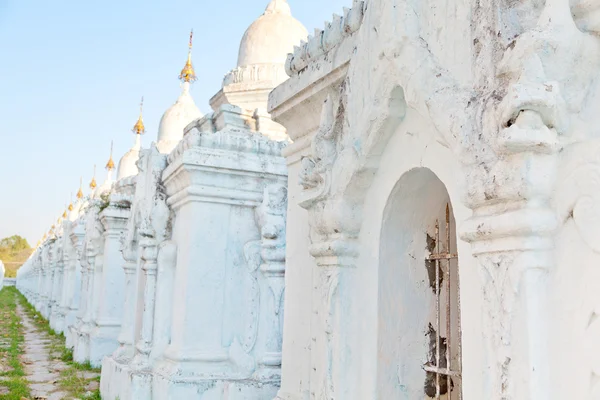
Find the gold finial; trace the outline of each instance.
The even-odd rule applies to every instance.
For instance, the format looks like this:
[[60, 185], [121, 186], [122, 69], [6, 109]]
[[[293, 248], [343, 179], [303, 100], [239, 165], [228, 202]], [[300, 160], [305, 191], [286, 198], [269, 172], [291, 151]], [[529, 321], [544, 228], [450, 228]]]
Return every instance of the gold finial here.
[[108, 171], [112, 171], [115, 167], [115, 164], [112, 157], [113, 151], [113, 141], [111, 141], [111, 146], [110, 157], [105, 167]]
[[143, 109], [143, 96], [141, 99], [140, 108], [140, 112], [139, 117], [132, 130], [136, 134], [140, 135], [145, 133], [145, 126], [144, 126], [142, 113]]
[[96, 165], [94, 165], [94, 174], [92, 179], [89, 185], [89, 186], [93, 191], [97, 186], [97, 184], [95, 179]]
[[78, 191], [76, 195], [77, 199], [81, 200], [82, 199], [84, 195], [82, 189], [82, 177], [80, 177], [80, 186]]
[[191, 30], [190, 35], [189, 44], [188, 57], [186, 63], [179, 76], [179, 79], [183, 82], [187, 82], [191, 83], [197, 80], [197, 77], [193, 68], [191, 59], [192, 49], [193, 30]]
[[72, 200], [72, 193], [71, 191], [70, 197], [70, 201], [68, 207], [68, 211], [73, 211], [74, 208]]
[[62, 215], [62, 218], [65, 219], [67, 218], [67, 213], [66, 208]]
[[47, 238], [47, 233], [44, 233], [43, 238], [42, 236], [42, 241], [45, 241]]

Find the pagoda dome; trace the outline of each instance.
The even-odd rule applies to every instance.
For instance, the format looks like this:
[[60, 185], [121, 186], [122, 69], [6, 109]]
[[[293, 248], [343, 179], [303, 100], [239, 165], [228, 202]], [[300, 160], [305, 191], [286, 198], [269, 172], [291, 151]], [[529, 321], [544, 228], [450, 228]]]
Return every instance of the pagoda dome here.
[[169, 153], [183, 137], [184, 128], [193, 121], [202, 117], [203, 115], [196, 105], [190, 94], [190, 83], [185, 81], [182, 85], [183, 89], [181, 94], [175, 103], [165, 111], [159, 123], [157, 147], [161, 153]]
[[287, 54], [292, 52], [295, 46], [299, 45], [302, 40], [307, 40], [308, 33], [305, 27], [297, 20], [292, 16], [290, 7], [286, 0], [271, 0], [264, 13], [258, 19], [254, 21], [246, 31], [241, 41], [238, 57], [238, 67], [259, 64], [284, 64], [287, 58]]
[[132, 148], [120, 159], [117, 170], [117, 181], [131, 176], [137, 175], [139, 171], [136, 163], [139, 159], [140, 153], [140, 147], [136, 145]]

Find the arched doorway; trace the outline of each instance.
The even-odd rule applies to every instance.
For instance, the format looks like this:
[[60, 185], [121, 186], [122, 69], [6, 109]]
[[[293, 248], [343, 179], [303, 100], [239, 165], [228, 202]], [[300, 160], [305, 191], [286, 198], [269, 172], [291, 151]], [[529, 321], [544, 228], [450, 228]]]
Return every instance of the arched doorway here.
[[452, 207], [446, 187], [430, 169], [416, 168], [403, 175], [395, 186], [386, 204], [381, 231], [378, 303], [378, 398], [433, 399], [460, 400], [462, 396], [461, 371], [461, 347], [458, 260], [456, 245], [456, 230]]

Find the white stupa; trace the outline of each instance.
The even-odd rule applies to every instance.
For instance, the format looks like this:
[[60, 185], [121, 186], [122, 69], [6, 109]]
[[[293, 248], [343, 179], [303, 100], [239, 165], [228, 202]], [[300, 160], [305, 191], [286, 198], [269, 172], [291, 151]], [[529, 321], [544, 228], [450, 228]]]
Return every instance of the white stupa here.
[[161, 119], [159, 124], [157, 146], [158, 150], [164, 154], [170, 153], [176, 146], [182, 138], [186, 126], [203, 115], [196, 105], [190, 93], [190, 87], [193, 82], [197, 80], [191, 59], [192, 48], [193, 30], [190, 34], [188, 57], [186, 63], [178, 78], [182, 81], [182, 91], [178, 99], [170, 108], [166, 110]]
[[285, 72], [285, 63], [288, 53], [292, 52], [293, 48], [308, 37], [308, 33], [305, 27], [296, 19], [292, 15], [290, 7], [286, 0], [271, 0], [264, 13], [249, 26], [240, 43], [237, 66], [224, 77], [222, 88], [210, 101], [211, 108], [216, 112], [222, 104], [232, 104], [244, 109], [253, 110], [262, 110], [266, 112], [269, 92], [288, 78]]

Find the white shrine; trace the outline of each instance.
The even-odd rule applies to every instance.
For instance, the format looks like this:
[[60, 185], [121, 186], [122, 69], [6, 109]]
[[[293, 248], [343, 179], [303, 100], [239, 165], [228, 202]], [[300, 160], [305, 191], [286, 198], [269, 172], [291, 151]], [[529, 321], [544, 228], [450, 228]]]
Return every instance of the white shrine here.
[[182, 72], [183, 94], [162, 118], [156, 143], [141, 149], [139, 137], [145, 130], [141, 115], [135, 127], [136, 145], [120, 160], [116, 182], [111, 181], [112, 157], [106, 181], [86, 198], [82, 194], [19, 272], [18, 287], [58, 331], [64, 332], [77, 360], [103, 366], [101, 388], [103, 399], [301, 400], [440, 399], [541, 400], [600, 399], [600, 194], [600, 145], [595, 122], [599, 118], [600, 20], [596, 3], [564, 0], [513, 3], [417, 0], [359, 0], [308, 38], [302, 25], [293, 18], [286, 0], [271, 0], [264, 14], [248, 28], [240, 46], [238, 66], [226, 75], [222, 88], [210, 101], [213, 112], [202, 117], [188, 91], [195, 78], [190, 57]]

